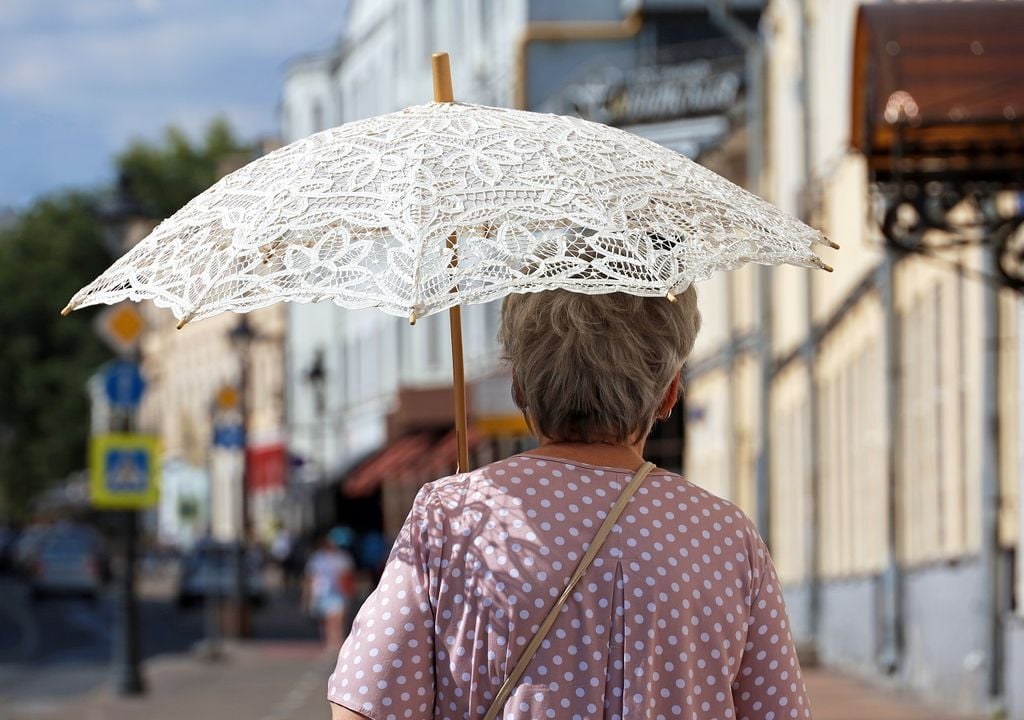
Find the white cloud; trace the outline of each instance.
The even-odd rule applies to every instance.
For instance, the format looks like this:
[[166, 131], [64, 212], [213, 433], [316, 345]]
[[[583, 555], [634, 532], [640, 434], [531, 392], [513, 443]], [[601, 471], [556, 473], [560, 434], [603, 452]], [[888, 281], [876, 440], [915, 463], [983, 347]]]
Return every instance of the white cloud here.
[[[325, 47], [340, 35], [346, 0], [218, 0], [212, 3], [207, 0], [0, 0], [0, 105], [31, 132], [0, 139], [0, 153], [8, 157], [8, 167], [49, 166], [32, 158], [55, 147], [66, 147], [77, 138], [93, 144], [92, 158], [109, 157], [134, 137], [155, 138], [171, 123], [192, 134], [202, 130], [214, 116], [224, 115], [243, 138], [276, 130], [276, 109], [282, 65], [289, 57]], [[16, 178], [2, 178], [0, 193], [10, 198]], [[93, 159], [93, 177], [105, 171], [109, 164]], [[89, 175], [89, 169], [75, 168], [76, 176]], [[53, 177], [53, 186], [63, 184], [66, 178]]]
[[[76, 101], [112, 87], [127, 90], [154, 86], [196, 72], [215, 69], [218, 62], [230, 61], [233, 54], [254, 52], [283, 59], [296, 52], [312, 49], [303, 39], [308, 37], [312, 27], [334, 26], [340, 31], [340, 10], [335, 24], [311, 16], [302, 9], [265, 4], [242, 16], [226, 12], [209, 17], [193, 16], [152, 19], [126, 27], [95, 26], [84, 28], [77, 26], [53, 33], [31, 33], [7, 39], [0, 51], [0, 92], [45, 108]], [[112, 12], [109, 3], [100, 3], [94, 10], [99, 15], [101, 6]], [[312, 0], [315, 5], [327, 4], [322, 0]], [[276, 78], [267, 78], [268, 83], [276, 82]]]

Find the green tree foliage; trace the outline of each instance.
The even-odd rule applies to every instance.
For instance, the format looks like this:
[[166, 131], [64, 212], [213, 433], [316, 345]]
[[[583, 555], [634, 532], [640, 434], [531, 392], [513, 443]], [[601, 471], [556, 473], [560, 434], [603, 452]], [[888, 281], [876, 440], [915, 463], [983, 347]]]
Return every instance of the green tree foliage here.
[[215, 182], [225, 171], [239, 166], [251, 158], [253, 147], [239, 143], [225, 120], [219, 118], [209, 125], [200, 144], [192, 143], [182, 131], [173, 127], [167, 129], [163, 142], [156, 145], [138, 140], [116, 158], [116, 165], [120, 173], [122, 190], [137, 203], [145, 214], [157, 219], [167, 218]]
[[110, 355], [90, 324], [98, 310], [92, 307], [61, 318], [58, 313], [73, 294], [107, 268], [113, 259], [104, 238], [116, 224], [117, 216], [130, 212], [160, 220], [172, 214], [221, 176], [252, 158], [252, 148], [238, 143], [226, 121], [216, 120], [197, 143], [175, 128], [169, 128], [160, 143], [136, 142], [114, 160], [120, 181], [117, 201], [100, 204], [96, 197], [81, 192], [43, 199], [0, 227], [0, 519], [25, 515], [33, 497], [74, 471], [86, 467], [90, 409], [85, 382]]
[[21, 516], [33, 496], [85, 465], [89, 415], [86, 380], [109, 355], [90, 325], [96, 311], [87, 310], [62, 319], [58, 313], [73, 293], [105, 269], [111, 258], [105, 247], [94, 199], [82, 194], [70, 194], [41, 200], [0, 230], [0, 434], [0, 515]]

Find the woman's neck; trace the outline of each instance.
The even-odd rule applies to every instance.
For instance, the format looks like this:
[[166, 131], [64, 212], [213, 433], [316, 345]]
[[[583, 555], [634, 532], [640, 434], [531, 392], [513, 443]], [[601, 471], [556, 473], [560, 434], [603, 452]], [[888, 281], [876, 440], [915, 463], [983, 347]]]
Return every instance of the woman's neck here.
[[590, 443], [553, 441], [546, 438], [541, 438], [539, 447], [528, 454], [584, 463], [595, 465], [633, 470], [643, 464], [643, 439], [633, 444], [624, 443], [594, 442]]

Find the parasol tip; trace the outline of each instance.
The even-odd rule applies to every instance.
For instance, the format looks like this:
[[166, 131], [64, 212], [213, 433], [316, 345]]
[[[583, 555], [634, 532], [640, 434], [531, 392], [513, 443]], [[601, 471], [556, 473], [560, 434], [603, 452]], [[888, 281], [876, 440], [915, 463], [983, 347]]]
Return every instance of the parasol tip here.
[[409, 318], [409, 322], [410, 326], [414, 326], [415, 325], [417, 320], [415, 311], [414, 311], [410, 313]]
[[454, 101], [451, 73], [450, 61], [448, 53], [442, 52], [437, 52], [432, 54], [432, 69], [434, 92], [434, 101], [440, 103], [449, 103]]
[[667, 300], [671, 303], [676, 303], [677, 301], [677, 297], [672, 292], [668, 292], [666, 295]]
[[195, 316], [195, 312], [190, 312], [179, 321], [176, 326], [176, 329], [179, 330], [183, 329]]
[[831, 266], [827, 264], [822, 262], [821, 264], [821, 268], [827, 272], [831, 273], [834, 272], [834, 268]]
[[61, 311], [61, 316], [66, 316], [70, 314], [75, 308], [74, 303], [69, 302]]

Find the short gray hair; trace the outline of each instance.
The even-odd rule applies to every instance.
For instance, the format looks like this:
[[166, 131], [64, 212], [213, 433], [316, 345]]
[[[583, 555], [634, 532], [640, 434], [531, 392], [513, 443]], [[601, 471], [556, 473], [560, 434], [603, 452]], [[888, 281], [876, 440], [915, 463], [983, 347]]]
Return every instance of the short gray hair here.
[[630, 442], [649, 433], [663, 395], [691, 351], [701, 323], [695, 289], [691, 286], [672, 303], [663, 297], [640, 297], [622, 293], [590, 295], [560, 290], [510, 295], [503, 302], [499, 338], [518, 384], [516, 401], [534, 432], [556, 441], [594, 442], [599, 440]]

